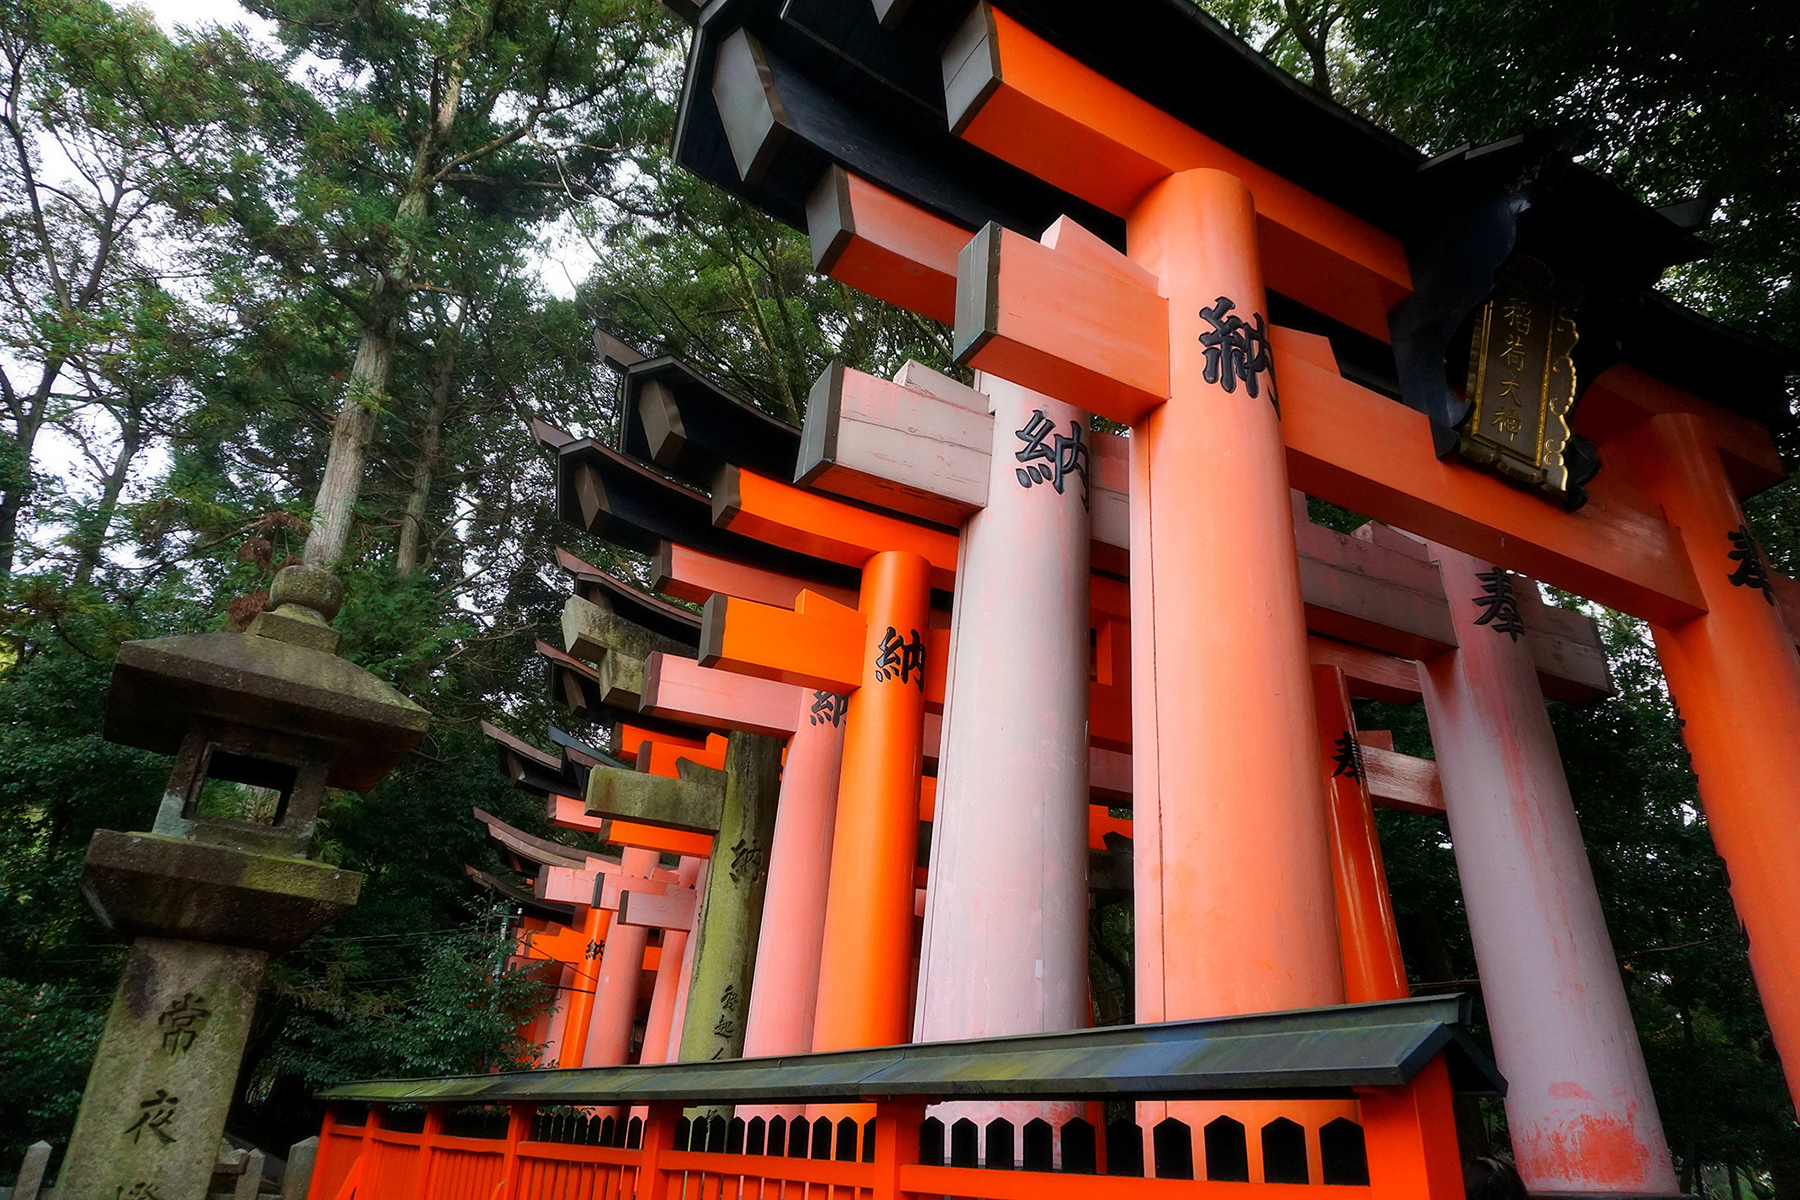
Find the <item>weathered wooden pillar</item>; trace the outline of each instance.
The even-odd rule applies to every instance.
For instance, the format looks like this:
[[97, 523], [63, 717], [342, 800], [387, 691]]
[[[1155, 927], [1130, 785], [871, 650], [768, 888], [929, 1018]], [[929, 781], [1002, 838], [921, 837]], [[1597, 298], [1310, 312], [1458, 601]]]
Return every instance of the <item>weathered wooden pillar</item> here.
[[[988, 375], [977, 375], [976, 387], [989, 397], [994, 433], [985, 506], [969, 517], [962, 534], [914, 1027], [916, 1041], [939, 1041], [1074, 1029], [1087, 1024], [1089, 573], [1089, 442], [1086, 411]], [[1057, 1128], [1077, 1114], [1078, 1105], [990, 1104], [941, 1106], [932, 1112], [948, 1126], [971, 1109], [979, 1125], [1003, 1116], [1017, 1128], [1040, 1116]]]
[[[661, 957], [654, 985], [639, 1061], [649, 1065], [673, 1060], [671, 1041], [672, 1030], [678, 1029], [679, 1004], [685, 998], [684, 983], [692, 962], [689, 954], [690, 930], [670, 928], [664, 930]], [[677, 882], [682, 888], [696, 889], [705, 860], [683, 855], [678, 866]]]
[[764, 735], [736, 732], [730, 735], [726, 757], [723, 804], [706, 877], [704, 898], [691, 942], [694, 962], [680, 1042], [680, 1062], [742, 1057], [748, 1004], [756, 965], [756, 936], [761, 923], [769, 849], [773, 836], [779, 783], [781, 743]]
[[1264, 296], [1251, 195], [1241, 180], [1215, 169], [1179, 171], [1147, 191], [1126, 220], [1130, 257], [1155, 273], [1169, 302], [1169, 399], [1136, 424], [1130, 437], [1137, 1017], [1149, 1021], [1326, 1005], [1343, 1002], [1323, 781], [1310, 752], [1317, 730], [1274, 369], [1268, 361]]
[[751, 1057], [809, 1052], [812, 1046], [839, 779], [842, 766], [846, 697], [804, 688], [798, 696], [801, 707], [783, 766], [758, 946], [758, 973], [749, 1008], [744, 1053]]
[[866, 621], [859, 688], [849, 698], [822, 952], [813, 1050], [823, 1051], [905, 1043], [909, 1032], [909, 990], [913, 945], [913, 910], [926, 667], [925, 656], [931, 565], [922, 555], [906, 551], [880, 551], [864, 563], [859, 607]]
[[1424, 663], [1420, 678], [1497, 1061], [1509, 1084], [1505, 1109], [1520, 1174], [1531, 1192], [1673, 1193], [1676, 1180], [1567, 784], [1513, 591], [1536, 585], [1448, 547], [1427, 543], [1441, 571], [1461, 646]]
[[1792, 1096], [1800, 1103], [1800, 870], [1800, 679], [1795, 644], [1781, 618], [1759, 548], [1751, 536], [1715, 444], [1697, 414], [1671, 413], [1649, 418], [1606, 445], [1607, 461], [1663, 507], [1668, 520], [1677, 527], [1706, 603], [1707, 613], [1676, 627], [1654, 629], [1659, 656], [1679, 716], [1715, 846], [1727, 865], [1733, 902], [1747, 935], [1750, 963]]

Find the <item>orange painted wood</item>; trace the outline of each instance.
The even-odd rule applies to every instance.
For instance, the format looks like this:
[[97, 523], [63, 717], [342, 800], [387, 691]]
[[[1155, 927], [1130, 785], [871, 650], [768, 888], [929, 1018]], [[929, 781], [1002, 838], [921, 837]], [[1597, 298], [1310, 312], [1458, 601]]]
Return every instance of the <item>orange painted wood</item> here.
[[[909, 643], [927, 626], [932, 566], [923, 556], [902, 551], [882, 551], [863, 567], [862, 613], [865, 619], [857, 678], [849, 696], [828, 897], [813, 1043], [814, 1052], [906, 1042], [912, 1024], [909, 996], [913, 967], [913, 876], [916, 859], [925, 698], [924, 680], [888, 672], [876, 677], [881, 637], [890, 630]], [[927, 650], [926, 674], [938, 652]]]
[[1779, 482], [1786, 474], [1770, 433], [1763, 425], [1702, 400], [1623, 362], [1601, 373], [1585, 391], [1574, 415], [1574, 432], [1602, 444], [1645, 418], [1665, 413], [1688, 412], [1700, 418], [1707, 438], [1716, 446], [1737, 498], [1742, 499]]
[[834, 165], [827, 170], [807, 206], [807, 226], [816, 270], [871, 295], [946, 324], [954, 320], [956, 256], [971, 234], [966, 229], [925, 211]]
[[1704, 600], [1676, 531], [1660, 516], [1616, 502], [1607, 493], [1609, 471], [1595, 478], [1589, 505], [1574, 513], [1563, 512], [1539, 497], [1457, 460], [1435, 458], [1427, 417], [1341, 377], [1326, 339], [1274, 326], [1271, 333], [1281, 390], [1282, 426], [1292, 484], [1303, 491], [1645, 619], [1674, 624], [1704, 612]]
[[1361, 647], [1314, 636], [1308, 639], [1309, 660], [1313, 665], [1326, 664], [1342, 667], [1349, 679], [1352, 695], [1396, 703], [1410, 703], [1418, 701], [1421, 695], [1416, 662], [1397, 658]]
[[1059, 251], [1013, 231], [990, 224], [966, 247], [959, 261], [959, 302], [956, 338], [960, 362], [1129, 425], [1168, 398], [1168, 302], [1136, 277], [1098, 263], [1090, 245]]
[[1770, 580], [1784, 625], [1795, 642], [1800, 645], [1800, 583], [1770, 571]]
[[1372, 1192], [1386, 1200], [1463, 1200], [1464, 1188], [1447, 1067], [1440, 1053], [1403, 1088], [1358, 1090]]
[[776, 606], [741, 600], [719, 593], [707, 602], [700, 665], [801, 687], [812, 688], [843, 694], [860, 685], [865, 624], [854, 610], [848, 610], [855, 621], [835, 614], [816, 616]]
[[1331, 828], [1334, 882], [1345, 979], [1345, 1000], [1351, 1004], [1407, 998], [1410, 994], [1372, 806], [1362, 747], [1357, 743], [1354, 717], [1344, 672], [1333, 666], [1314, 666], [1313, 673], [1322, 770], [1325, 776]]
[[992, 60], [978, 66], [997, 76], [979, 107], [964, 114], [960, 134], [983, 149], [1111, 212], [1127, 216], [1150, 187], [1178, 171], [1211, 167], [1243, 179], [1255, 200], [1256, 224], [1268, 286], [1386, 342], [1386, 313], [1412, 289], [1401, 241], [1236, 153], [1100, 75], [1023, 28], [1004, 13], [982, 6], [991, 17]]
[[547, 801], [547, 819], [556, 826], [595, 834], [602, 841], [624, 846], [635, 846], [667, 853], [704, 857], [710, 855], [711, 839], [708, 835], [589, 816], [585, 810], [585, 802], [573, 797], [553, 795]]
[[1131, 433], [1133, 726], [1137, 1014], [1143, 1022], [1341, 1004], [1343, 992], [1324, 787], [1311, 752], [1317, 733], [1281, 419], [1267, 384], [1206, 382], [1202, 311], [1225, 295], [1245, 314], [1266, 312], [1250, 195], [1242, 181], [1216, 170], [1186, 170], [1157, 184], [1134, 208], [1126, 229], [1132, 258], [1163, 280], [1171, 398], [1134, 425]]
[[1667, 685], [1685, 725], [1682, 730], [1715, 846], [1728, 868], [1734, 906], [1747, 934], [1750, 963], [1792, 1096], [1800, 1097], [1800, 874], [1793, 869], [1800, 857], [1800, 660], [1774, 594], [1750, 585], [1731, 535], [1746, 527], [1720, 456], [1701, 417], [1676, 411], [1648, 418], [1610, 443], [1609, 468], [1625, 473], [1661, 504], [1678, 528], [1698, 572], [1709, 612], [1687, 623], [1652, 626]]
[[716, 593], [790, 609], [802, 590], [810, 590], [853, 609], [858, 601], [856, 591], [803, 580], [715, 556], [675, 543], [663, 542], [653, 565], [653, 586], [660, 592], [702, 605]]
[[957, 540], [955, 535], [849, 505], [728, 465], [713, 488], [714, 525], [817, 558], [860, 568], [878, 551], [897, 551], [919, 555], [930, 564], [932, 586], [947, 589], [953, 584], [957, 555]]

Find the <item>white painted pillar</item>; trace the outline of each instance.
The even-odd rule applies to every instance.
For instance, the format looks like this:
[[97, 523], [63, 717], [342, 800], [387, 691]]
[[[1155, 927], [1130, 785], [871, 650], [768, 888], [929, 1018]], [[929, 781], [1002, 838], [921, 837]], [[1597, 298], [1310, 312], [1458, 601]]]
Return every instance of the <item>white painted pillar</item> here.
[[1421, 682], [1498, 1066], [1510, 1084], [1505, 1103], [1517, 1165], [1530, 1192], [1675, 1193], [1677, 1182], [1529, 647], [1499, 592], [1536, 586], [1460, 552], [1428, 542], [1441, 571], [1461, 647], [1422, 665]]
[[[1064, 1030], [1087, 1024], [1087, 877], [1089, 617], [1088, 417], [1084, 411], [991, 376], [978, 376], [976, 387], [990, 397], [995, 434], [986, 507], [969, 519], [962, 535], [915, 1016], [915, 1039], [933, 1041]], [[1078, 1106], [984, 1104], [934, 1109], [947, 1126], [971, 1106], [979, 1124], [1003, 1116], [1014, 1122], [1016, 1149], [1024, 1122], [1042, 1114], [1059, 1126]]]

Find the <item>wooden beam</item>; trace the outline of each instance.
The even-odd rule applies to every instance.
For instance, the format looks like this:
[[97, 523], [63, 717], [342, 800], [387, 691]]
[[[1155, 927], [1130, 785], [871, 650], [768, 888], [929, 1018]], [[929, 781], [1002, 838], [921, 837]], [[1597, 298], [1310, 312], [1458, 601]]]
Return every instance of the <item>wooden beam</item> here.
[[1590, 486], [1590, 503], [1573, 514], [1556, 509], [1541, 498], [1458, 461], [1436, 458], [1428, 418], [1342, 377], [1327, 338], [1272, 326], [1290, 481], [1303, 491], [1660, 625], [1676, 625], [1705, 611], [1699, 587], [1676, 532], [1661, 517], [1629, 504], [1605, 471]]
[[1388, 341], [1386, 313], [1412, 290], [1402, 241], [1227, 148], [1051, 46], [983, 1], [943, 49], [946, 101], [953, 132], [1036, 177], [1113, 213], [1125, 216], [1152, 186], [1176, 172], [1197, 168], [1215, 168], [1244, 180], [1254, 198], [1266, 286], [1373, 337]]
[[598, 664], [608, 651], [618, 651], [640, 661], [657, 652], [693, 656], [693, 644], [657, 633], [622, 616], [578, 596], [571, 596], [565, 601], [561, 624], [565, 648], [569, 654]]
[[959, 254], [957, 315], [954, 342], [957, 361], [1129, 425], [1168, 399], [1168, 305], [1142, 270], [1119, 254], [1107, 260], [1084, 242], [1058, 249], [990, 223]]
[[725, 790], [722, 774], [713, 768], [687, 763], [681, 766], [681, 777], [675, 778], [605, 767], [596, 768], [590, 773], [586, 805], [587, 814], [710, 834], [719, 831]]
[[834, 164], [827, 169], [806, 205], [806, 220], [815, 269], [866, 293], [947, 324], [954, 319], [956, 288], [956, 258], [971, 231], [922, 210]]
[[1358, 740], [1362, 742], [1362, 759], [1371, 797], [1376, 806], [1442, 817], [1445, 812], [1443, 793], [1435, 762], [1394, 752], [1391, 748], [1372, 744], [1359, 734]]
[[819, 377], [810, 394], [795, 482], [954, 528], [986, 505], [993, 418], [982, 395], [972, 389], [927, 391], [874, 377], [833, 362]]
[[954, 534], [859, 508], [727, 465], [715, 481], [712, 494], [713, 525], [773, 546], [858, 569], [878, 551], [903, 551], [921, 555], [931, 566], [932, 586], [948, 590], [953, 585], [959, 541]]
[[678, 720], [703, 721], [723, 729], [740, 730], [780, 738], [790, 737], [797, 731], [800, 709], [796, 688], [790, 685], [744, 674], [702, 666], [694, 660], [657, 653], [644, 664], [641, 711]]
[[631, 888], [622, 889], [619, 897], [616, 920], [617, 924], [658, 929], [692, 930], [695, 925], [697, 902], [695, 888], [671, 887], [661, 893]]
[[659, 544], [652, 566], [653, 584], [662, 593], [702, 605], [716, 593], [784, 608], [792, 608], [801, 591], [810, 590], [844, 607], [855, 608], [859, 600], [856, 589], [821, 584], [713, 554], [680, 542], [665, 540]]

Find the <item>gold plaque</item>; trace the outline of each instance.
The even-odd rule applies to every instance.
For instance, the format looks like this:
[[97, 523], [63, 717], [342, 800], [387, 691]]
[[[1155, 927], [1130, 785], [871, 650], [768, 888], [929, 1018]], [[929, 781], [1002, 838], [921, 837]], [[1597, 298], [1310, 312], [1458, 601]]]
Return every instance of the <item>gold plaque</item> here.
[[1576, 376], [1572, 356], [1578, 337], [1574, 316], [1578, 296], [1558, 287], [1549, 269], [1536, 260], [1519, 255], [1500, 268], [1493, 294], [1477, 315], [1472, 337], [1467, 397], [1472, 407], [1460, 430], [1459, 453], [1507, 477], [1566, 499], [1571, 481], [1565, 454], [1572, 435], [1567, 420], [1576, 396]]

